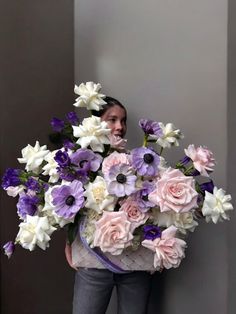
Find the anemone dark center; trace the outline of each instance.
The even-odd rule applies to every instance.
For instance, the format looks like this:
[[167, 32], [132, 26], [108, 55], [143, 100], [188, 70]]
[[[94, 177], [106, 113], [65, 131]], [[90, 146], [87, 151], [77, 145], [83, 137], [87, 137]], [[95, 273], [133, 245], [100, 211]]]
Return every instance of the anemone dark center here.
[[148, 195], [143, 195], [142, 198], [143, 201], [148, 201]]
[[81, 160], [79, 163], [79, 165], [82, 169], [88, 161], [86, 160]]
[[143, 158], [145, 162], [145, 163], [149, 164], [153, 162], [154, 158], [154, 156], [152, 154], [148, 153], [146, 155], [145, 153]]
[[116, 179], [118, 183], [122, 183], [122, 184], [126, 182], [127, 180], [126, 176], [123, 174], [118, 174], [116, 178]]
[[67, 204], [65, 205], [72, 206], [75, 201], [75, 197], [71, 195], [67, 197], [65, 203]]

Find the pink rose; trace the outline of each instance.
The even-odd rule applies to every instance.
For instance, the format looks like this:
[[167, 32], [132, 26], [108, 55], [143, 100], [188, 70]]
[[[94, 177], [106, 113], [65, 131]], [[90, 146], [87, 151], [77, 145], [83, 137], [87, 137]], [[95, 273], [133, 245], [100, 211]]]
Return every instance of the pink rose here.
[[125, 149], [125, 147], [127, 143], [127, 139], [124, 139], [118, 136], [116, 136], [112, 134], [111, 134], [107, 137], [109, 137], [111, 147], [119, 151], [124, 151]]
[[149, 200], [160, 207], [160, 211], [163, 212], [172, 210], [178, 213], [181, 212], [187, 212], [197, 207], [197, 200], [198, 194], [195, 189], [195, 182], [192, 176], [185, 176], [180, 170], [176, 169], [169, 168], [161, 174], [161, 178], [157, 181], [155, 190], [149, 194]]
[[215, 159], [213, 158], [213, 154], [210, 150], [205, 147], [200, 146], [196, 148], [195, 147], [192, 143], [191, 146], [190, 144], [186, 150], [185, 148], [185, 153], [193, 162], [195, 169], [199, 171], [201, 175], [209, 177], [208, 172], [209, 171], [213, 171], [213, 167], [215, 166]]
[[153, 240], [146, 240], [142, 241], [142, 245], [147, 248], [155, 252], [154, 259], [154, 267], [160, 270], [164, 268], [168, 269], [172, 267], [174, 268], [178, 267], [182, 259], [185, 257], [184, 250], [186, 246], [186, 242], [185, 241], [175, 237], [177, 228], [173, 226], [171, 226], [162, 232], [161, 238], [157, 238]]
[[137, 202], [130, 197], [126, 199], [126, 200], [122, 202], [122, 207], [121, 205], [120, 211], [122, 211], [126, 212], [127, 216], [127, 218], [131, 223], [131, 228], [132, 232], [138, 227], [146, 222], [149, 217], [149, 215], [148, 214], [141, 211], [139, 207]]
[[96, 228], [94, 236], [94, 246], [99, 246], [103, 252], [108, 252], [114, 255], [120, 255], [125, 248], [131, 245], [131, 240], [134, 239], [130, 229], [131, 225], [130, 221], [128, 221], [126, 212], [104, 212], [102, 218], [95, 223]]
[[125, 164], [130, 165], [129, 157], [127, 154], [123, 153], [119, 153], [115, 151], [103, 160], [102, 168], [102, 172], [106, 175], [108, 174], [111, 167], [118, 164]]

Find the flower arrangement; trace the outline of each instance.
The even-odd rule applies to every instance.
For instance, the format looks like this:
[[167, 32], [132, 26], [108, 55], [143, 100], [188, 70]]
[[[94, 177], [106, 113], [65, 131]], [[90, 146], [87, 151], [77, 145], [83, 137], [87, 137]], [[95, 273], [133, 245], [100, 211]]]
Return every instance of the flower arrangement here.
[[[106, 122], [92, 115], [80, 123], [76, 113], [72, 111], [66, 115], [66, 121], [54, 117], [51, 122], [53, 129], [62, 139], [62, 146], [58, 149], [51, 151], [37, 141], [34, 146], [28, 145], [22, 149], [22, 157], [18, 159], [19, 163], [25, 165], [25, 169], [7, 169], [2, 180], [2, 187], [11, 197], [19, 197], [16, 206], [20, 221], [18, 233], [14, 242], [9, 240], [4, 246], [5, 254], [10, 258], [17, 243], [31, 251], [37, 246], [44, 250], [48, 247], [53, 232], [65, 227], [68, 231], [68, 239], [71, 244], [78, 233], [85, 247], [106, 264], [110, 265], [106, 255], [118, 256], [136, 250], [141, 247], [152, 253], [150, 262], [156, 271], [178, 267], [185, 254], [186, 243], [184, 239], [187, 233], [194, 231], [200, 218], [216, 223], [220, 221], [229, 219], [228, 212], [233, 209], [230, 196], [222, 189], [216, 187], [210, 177], [215, 165], [215, 160], [211, 151], [205, 147], [196, 147], [192, 144], [185, 149], [183, 159], [172, 168], [163, 157], [163, 151], [177, 145], [184, 135], [170, 123], [166, 124], [146, 119], [140, 119], [139, 125], [143, 132], [143, 145], [127, 152], [124, 148], [126, 140], [112, 136]], [[101, 85], [90, 82], [75, 87], [74, 92], [78, 95], [74, 107], [85, 107], [89, 110], [100, 110], [105, 103], [105, 95], [100, 93]]]

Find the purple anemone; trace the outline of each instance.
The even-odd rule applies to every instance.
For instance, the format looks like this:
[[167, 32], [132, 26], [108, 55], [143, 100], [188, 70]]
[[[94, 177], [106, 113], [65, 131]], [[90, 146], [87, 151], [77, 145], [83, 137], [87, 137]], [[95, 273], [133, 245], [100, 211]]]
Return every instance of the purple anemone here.
[[52, 192], [52, 196], [53, 198], [52, 202], [55, 207], [55, 211], [57, 215], [66, 219], [70, 219], [74, 217], [79, 210], [83, 207], [84, 203], [84, 191], [83, 186], [81, 182], [77, 180], [75, 180], [69, 185], [62, 185], [58, 187], [53, 188]]
[[131, 168], [126, 164], [116, 164], [118, 165], [113, 165], [110, 169], [108, 174], [105, 178], [108, 184], [108, 191], [109, 193], [117, 196], [118, 197], [122, 197], [126, 195], [130, 195], [136, 191], [136, 189], [135, 185], [137, 177], [133, 174]]
[[79, 171], [81, 170], [86, 172], [91, 171], [96, 172], [99, 168], [101, 164], [102, 160], [102, 159], [101, 155], [97, 154], [92, 151], [88, 149], [78, 149], [77, 151], [72, 154], [71, 155], [70, 157], [72, 162], [74, 166], [76, 166], [77, 171]]
[[139, 207], [142, 212], [147, 212], [150, 208], [155, 206], [155, 204], [148, 200], [148, 196], [155, 188], [155, 184], [152, 182], [148, 181], [144, 181], [141, 189], [134, 194], [134, 198], [138, 204]]
[[131, 156], [132, 164], [135, 170], [137, 170], [137, 173], [142, 176], [156, 176], [158, 173], [158, 167], [160, 160], [159, 156], [155, 153], [152, 149], [144, 147], [139, 147], [141, 148], [136, 148], [131, 151]]

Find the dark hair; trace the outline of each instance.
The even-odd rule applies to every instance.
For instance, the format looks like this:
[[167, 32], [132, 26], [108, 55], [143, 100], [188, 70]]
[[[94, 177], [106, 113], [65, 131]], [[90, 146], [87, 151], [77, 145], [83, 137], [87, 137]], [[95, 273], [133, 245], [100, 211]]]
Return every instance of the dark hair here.
[[104, 100], [106, 103], [107, 104], [103, 105], [102, 109], [99, 111], [92, 110], [92, 115], [99, 117], [103, 116], [107, 110], [115, 106], [118, 106], [124, 110], [127, 117], [127, 111], [125, 107], [116, 99], [109, 96], [106, 96], [104, 99]]

